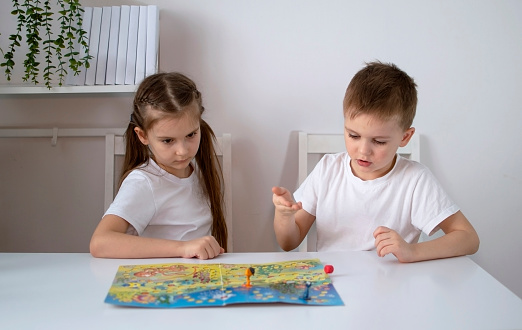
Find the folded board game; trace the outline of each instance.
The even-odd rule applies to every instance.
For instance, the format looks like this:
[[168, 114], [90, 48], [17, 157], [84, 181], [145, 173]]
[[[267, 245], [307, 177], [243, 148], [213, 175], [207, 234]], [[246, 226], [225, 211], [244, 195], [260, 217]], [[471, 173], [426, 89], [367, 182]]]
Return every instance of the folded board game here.
[[169, 308], [207, 306], [224, 306], [230, 304], [253, 303], [285, 303], [309, 305], [344, 305], [334, 287], [331, 280], [319, 259], [310, 259], [260, 264], [200, 264], [178, 263], [139, 265], [128, 265], [120, 266], [105, 301], [107, 303], [116, 305], [159, 308]]

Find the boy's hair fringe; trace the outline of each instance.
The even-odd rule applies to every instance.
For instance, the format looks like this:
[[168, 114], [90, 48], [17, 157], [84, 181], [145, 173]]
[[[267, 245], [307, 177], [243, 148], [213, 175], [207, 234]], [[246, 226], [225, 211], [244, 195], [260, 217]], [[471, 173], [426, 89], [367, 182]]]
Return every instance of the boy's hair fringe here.
[[348, 86], [345, 95], [343, 103], [343, 109], [344, 115], [354, 118], [361, 114], [368, 114], [384, 121], [392, 119], [396, 119], [400, 127], [405, 130], [411, 127], [416, 113], [417, 99], [417, 86], [412, 78], [394, 64], [390, 63], [383, 63], [379, 61], [366, 63], [365, 67], [355, 74]]

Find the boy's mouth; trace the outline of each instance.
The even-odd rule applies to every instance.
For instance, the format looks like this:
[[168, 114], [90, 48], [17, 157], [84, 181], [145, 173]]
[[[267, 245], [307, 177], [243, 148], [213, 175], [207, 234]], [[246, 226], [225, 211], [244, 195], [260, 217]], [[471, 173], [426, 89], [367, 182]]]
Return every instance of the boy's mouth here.
[[362, 167], [368, 167], [372, 164], [371, 162], [359, 159], [357, 159], [357, 164]]

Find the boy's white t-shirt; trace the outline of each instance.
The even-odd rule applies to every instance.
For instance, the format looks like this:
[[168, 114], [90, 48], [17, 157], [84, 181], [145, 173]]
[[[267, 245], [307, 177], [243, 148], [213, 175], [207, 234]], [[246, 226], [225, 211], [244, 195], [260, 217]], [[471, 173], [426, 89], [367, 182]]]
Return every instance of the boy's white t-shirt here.
[[131, 225], [126, 233], [142, 236], [186, 241], [211, 234], [212, 217], [209, 205], [208, 199], [202, 194], [196, 170], [187, 178], [179, 178], [160, 168], [154, 160], [150, 159], [148, 164], [132, 171], [124, 180], [113, 202], [105, 213], [116, 215], [124, 219]]
[[398, 155], [393, 169], [384, 176], [373, 180], [364, 181], [355, 176], [351, 170], [349, 154], [343, 153], [325, 155], [294, 194], [295, 201], [302, 201], [303, 209], [316, 217], [317, 251], [354, 251], [375, 249], [373, 233], [378, 226], [386, 226], [398, 232], [406, 242], [417, 242], [421, 230], [428, 235], [445, 219], [459, 210], [458, 206], [450, 199], [428, 168], [417, 162], [409, 160]]

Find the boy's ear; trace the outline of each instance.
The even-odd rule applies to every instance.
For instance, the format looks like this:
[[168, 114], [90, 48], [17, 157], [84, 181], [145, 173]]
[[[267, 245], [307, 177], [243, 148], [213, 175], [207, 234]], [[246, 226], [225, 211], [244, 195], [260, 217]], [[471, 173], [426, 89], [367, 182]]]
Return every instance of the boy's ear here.
[[415, 133], [415, 129], [414, 127], [410, 127], [410, 128], [406, 130], [403, 134], [402, 141], [401, 139], [400, 147], [403, 147], [407, 145], [411, 138], [414, 134]]
[[134, 131], [141, 142], [142, 144], [147, 145], [149, 144], [147, 137], [144, 131], [140, 128], [135, 126]]

